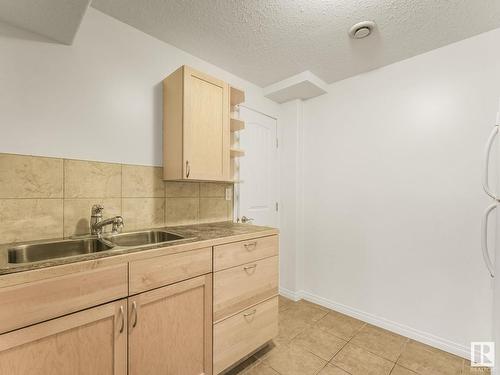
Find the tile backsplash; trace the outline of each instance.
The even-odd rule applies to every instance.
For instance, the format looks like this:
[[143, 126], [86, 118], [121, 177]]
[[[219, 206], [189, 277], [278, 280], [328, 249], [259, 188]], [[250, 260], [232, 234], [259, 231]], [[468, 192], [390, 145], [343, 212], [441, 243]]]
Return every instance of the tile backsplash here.
[[162, 167], [154, 167], [18, 155], [0, 153], [0, 243], [8, 243], [89, 234], [90, 211], [93, 204], [99, 203], [104, 205], [104, 218], [120, 215], [124, 216], [125, 230], [232, 220], [233, 201], [225, 201], [225, 188], [234, 186], [227, 183], [195, 182], [166, 182], [162, 180]]

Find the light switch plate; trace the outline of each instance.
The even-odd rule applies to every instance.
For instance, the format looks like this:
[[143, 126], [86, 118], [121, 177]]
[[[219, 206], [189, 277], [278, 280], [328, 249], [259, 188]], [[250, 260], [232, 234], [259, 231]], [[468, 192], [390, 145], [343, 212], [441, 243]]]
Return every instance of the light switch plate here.
[[227, 187], [225, 190], [225, 199], [228, 201], [232, 200], [232, 194], [233, 196], [232, 189], [231, 187]]

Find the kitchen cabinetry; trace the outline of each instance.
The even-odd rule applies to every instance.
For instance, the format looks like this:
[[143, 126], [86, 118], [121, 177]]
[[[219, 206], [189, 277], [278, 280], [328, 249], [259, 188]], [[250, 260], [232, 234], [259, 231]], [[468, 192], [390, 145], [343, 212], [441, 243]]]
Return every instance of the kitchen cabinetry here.
[[30, 374], [37, 375], [100, 374], [127, 375], [127, 343], [126, 300], [120, 300], [115, 302], [96, 307], [59, 318], [0, 335], [0, 374], [21, 375]]
[[196, 242], [109, 257], [0, 276], [0, 298], [3, 307], [0, 311], [0, 374], [19, 375], [107, 374], [120, 375], [208, 375], [217, 374], [234, 365], [276, 336], [278, 327], [278, 237], [275, 230], [266, 229], [259, 234], [235, 234], [225, 239], [217, 237]]
[[230, 148], [229, 87], [227, 83], [186, 66], [182, 66], [163, 81], [164, 119], [164, 180], [193, 180], [230, 181]]
[[138, 375], [145, 374], [152, 375], [168, 374], [173, 375], [189, 375], [212, 374], [212, 279], [211, 275], [205, 275], [130, 297], [128, 306], [130, 311], [129, 328], [129, 375]]
[[226, 244], [214, 247], [214, 373], [218, 374], [235, 364], [265, 344], [278, 334], [278, 237], [270, 236]]

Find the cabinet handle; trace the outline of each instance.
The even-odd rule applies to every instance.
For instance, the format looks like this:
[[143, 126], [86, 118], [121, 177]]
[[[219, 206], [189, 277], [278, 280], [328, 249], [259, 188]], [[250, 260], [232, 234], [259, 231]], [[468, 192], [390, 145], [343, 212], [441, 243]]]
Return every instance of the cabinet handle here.
[[189, 161], [186, 161], [186, 178], [189, 178], [190, 172], [190, 168]]
[[256, 313], [256, 309], [254, 309], [249, 312], [244, 313], [243, 316], [246, 317], [253, 315]]
[[244, 246], [247, 251], [251, 251], [253, 250], [257, 247], [257, 243], [255, 240], [255, 242], [244, 244]]
[[123, 333], [124, 329], [125, 320], [124, 317], [124, 307], [120, 305], [119, 312], [121, 320], [121, 325], [119, 331], [119, 333]]
[[253, 269], [257, 267], [257, 264], [251, 264], [253, 265], [245, 266], [242, 268], [246, 271], [250, 269]]
[[136, 301], [133, 301], [132, 304], [132, 311], [134, 318], [132, 326], [133, 328], [136, 327], [138, 318], [137, 311], [137, 305]]

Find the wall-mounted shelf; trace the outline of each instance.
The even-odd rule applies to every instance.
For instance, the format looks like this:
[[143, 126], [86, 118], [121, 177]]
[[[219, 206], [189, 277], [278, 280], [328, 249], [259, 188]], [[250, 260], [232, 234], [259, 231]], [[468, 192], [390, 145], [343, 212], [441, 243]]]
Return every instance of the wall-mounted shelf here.
[[240, 104], [244, 102], [245, 100], [245, 95], [244, 91], [241, 90], [231, 86], [230, 89], [230, 104], [232, 107]]
[[238, 119], [232, 118], [230, 120], [230, 128], [231, 132], [234, 132], [239, 131], [245, 129], [245, 125], [244, 121]]
[[233, 158], [237, 157], [241, 157], [245, 155], [245, 151], [240, 149], [231, 148], [230, 151], [230, 156]]

